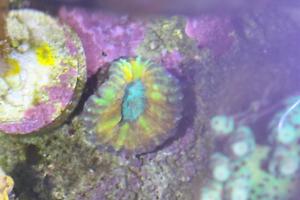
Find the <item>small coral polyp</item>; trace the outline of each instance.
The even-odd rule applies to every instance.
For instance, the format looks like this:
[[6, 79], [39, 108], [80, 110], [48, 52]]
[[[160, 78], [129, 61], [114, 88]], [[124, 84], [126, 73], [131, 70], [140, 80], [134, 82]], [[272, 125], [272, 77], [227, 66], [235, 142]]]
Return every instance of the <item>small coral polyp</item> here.
[[59, 122], [59, 118], [71, 107], [72, 103], [80, 89], [80, 82], [85, 80], [84, 56], [80, 41], [74, 33], [68, 28], [60, 24], [53, 18], [40, 12], [32, 10], [19, 10], [10, 12], [7, 18], [7, 29], [11, 50], [1, 61], [0, 80], [0, 132], [12, 134], [25, 134], [35, 132]]
[[111, 147], [116, 151], [124, 150], [128, 152], [140, 153], [152, 150], [156, 147], [161, 144], [173, 133], [181, 114], [181, 104], [182, 96], [177, 80], [172, 76], [161, 66], [155, 64], [147, 60], [137, 57], [138, 58], [122, 59], [112, 63], [109, 73], [109, 78], [86, 103], [83, 118], [88, 130], [88, 135], [90, 140], [100, 147]]

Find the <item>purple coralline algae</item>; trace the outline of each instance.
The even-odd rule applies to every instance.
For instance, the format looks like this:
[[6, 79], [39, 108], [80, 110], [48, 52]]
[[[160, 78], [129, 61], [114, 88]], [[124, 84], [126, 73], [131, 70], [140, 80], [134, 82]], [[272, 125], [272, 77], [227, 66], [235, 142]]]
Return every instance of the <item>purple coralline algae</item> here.
[[143, 39], [144, 37], [144, 29], [145, 25], [143, 21], [135, 19], [133, 17], [126, 15], [118, 15], [99, 11], [95, 12], [77, 8], [69, 8], [63, 7], [60, 11], [59, 15], [61, 19], [73, 28], [78, 34], [82, 41], [87, 60], [87, 66], [88, 76], [95, 74], [100, 68], [116, 59], [120, 57], [136, 56], [136, 48]]
[[186, 35], [185, 31], [186, 17], [155, 17], [151, 18], [146, 16], [138, 16], [114, 14], [109, 12], [99, 11], [93, 11], [77, 8], [62, 7], [59, 13], [60, 19], [68, 24], [77, 32], [83, 43], [87, 60], [88, 76], [94, 75], [100, 69], [104, 69], [113, 61], [121, 57], [130, 57], [141, 56], [145, 58], [150, 59], [163, 66], [171, 72], [177, 75], [182, 75], [182, 66], [185, 61], [187, 56], [196, 49], [192, 40]]
[[203, 16], [190, 17], [187, 22], [185, 29], [186, 34], [191, 38], [196, 40], [199, 48], [207, 48], [211, 50], [216, 55], [220, 55], [227, 51], [232, 45], [234, 41], [234, 33], [232, 25], [231, 18], [227, 16], [201, 15]]
[[163, 53], [161, 59], [160, 57], [160, 61], [162, 64], [167, 70], [172, 72], [176, 74], [181, 74], [183, 73], [181, 68], [180, 67], [180, 63], [181, 65], [184, 59], [183, 55], [178, 51], [176, 50], [172, 50], [174, 51], [168, 52]]

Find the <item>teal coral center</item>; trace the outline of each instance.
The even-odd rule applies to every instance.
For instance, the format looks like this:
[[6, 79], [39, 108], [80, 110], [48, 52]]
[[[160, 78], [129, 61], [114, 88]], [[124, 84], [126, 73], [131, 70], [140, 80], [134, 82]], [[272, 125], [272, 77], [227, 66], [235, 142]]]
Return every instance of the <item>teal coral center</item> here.
[[137, 120], [144, 112], [146, 105], [145, 92], [145, 88], [141, 80], [136, 80], [127, 85], [123, 99], [122, 104], [122, 121], [125, 122], [132, 122]]

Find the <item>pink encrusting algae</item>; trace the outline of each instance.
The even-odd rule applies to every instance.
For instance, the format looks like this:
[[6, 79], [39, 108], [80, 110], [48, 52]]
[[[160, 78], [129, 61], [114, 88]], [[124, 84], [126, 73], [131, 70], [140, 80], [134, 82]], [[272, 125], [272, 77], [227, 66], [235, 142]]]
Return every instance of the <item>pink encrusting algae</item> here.
[[61, 86], [52, 86], [54, 87], [47, 88], [48, 93], [49, 97], [49, 101], [52, 102], [56, 102], [60, 103], [64, 106], [65, 106], [69, 103], [72, 98], [74, 91], [70, 88], [65, 87]]
[[70, 8], [62, 7], [59, 14], [62, 21], [63, 21], [72, 27], [78, 34], [82, 41], [87, 61], [87, 68], [88, 76], [95, 74], [101, 67], [108, 64], [119, 57], [125, 57], [136, 56], [135, 50], [142, 41], [144, 37], [144, 28], [145, 26], [142, 20], [138, 20], [126, 15], [117, 15], [105, 12], [97, 11], [89, 11], [78, 8]]
[[49, 103], [44, 103], [39, 105], [38, 105], [30, 109], [25, 112], [23, 121], [14, 123], [1, 123], [0, 126], [0, 130], [4, 131], [7, 133], [23, 133], [32, 132], [43, 127], [43, 126], [48, 125], [51, 121], [55, 112], [55, 106]]

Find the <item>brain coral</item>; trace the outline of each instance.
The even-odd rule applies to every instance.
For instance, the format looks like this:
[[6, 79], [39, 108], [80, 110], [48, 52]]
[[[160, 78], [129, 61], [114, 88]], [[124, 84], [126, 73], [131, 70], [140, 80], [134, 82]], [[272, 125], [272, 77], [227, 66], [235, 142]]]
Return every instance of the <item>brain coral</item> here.
[[147, 60], [138, 57], [129, 59], [121, 59], [111, 64], [109, 72], [109, 79], [97, 90], [96, 94], [92, 95], [86, 103], [83, 118], [88, 130], [88, 138], [101, 147], [112, 147], [115, 151], [125, 150], [129, 152], [133, 152], [140, 153], [152, 150], [166, 140], [170, 134], [174, 133], [174, 129], [180, 117], [181, 111], [181, 101], [182, 97], [177, 80], [162, 67], [155, 64]]

